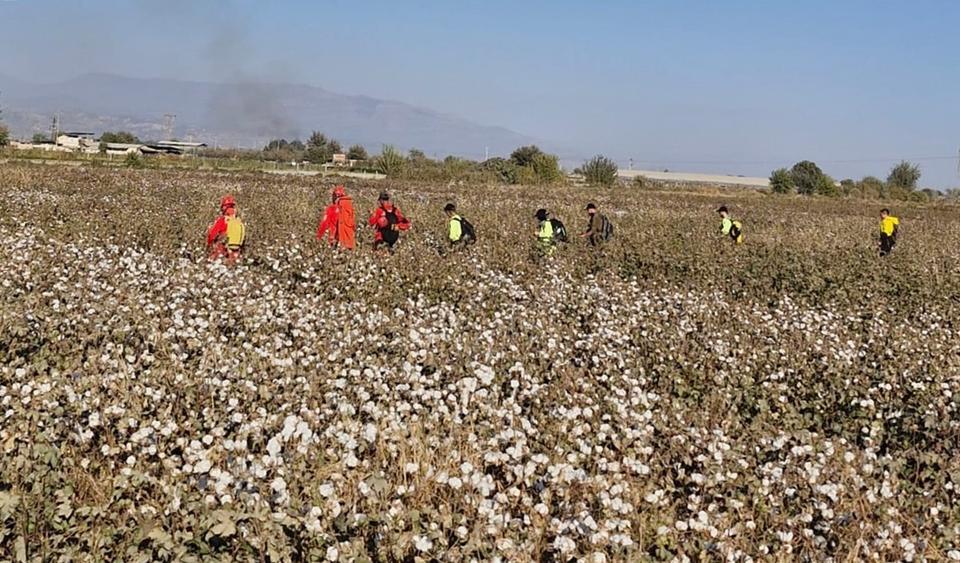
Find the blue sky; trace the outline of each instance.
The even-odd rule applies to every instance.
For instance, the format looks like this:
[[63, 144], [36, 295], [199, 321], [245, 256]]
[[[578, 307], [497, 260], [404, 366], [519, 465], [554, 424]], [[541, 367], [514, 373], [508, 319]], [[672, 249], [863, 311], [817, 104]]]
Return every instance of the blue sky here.
[[583, 154], [604, 153], [624, 163], [632, 157], [637, 167], [766, 175], [772, 168], [811, 158], [836, 177], [884, 176], [897, 158], [917, 159], [924, 173], [923, 184], [938, 187], [960, 186], [955, 158], [960, 147], [960, 1], [742, 1], [570, 2], [564, 1], [322, 2], [166, 0], [162, 1], [0, 0], [0, 73], [48, 82], [95, 70], [142, 77], [224, 80], [239, 76], [312, 84], [339, 92], [399, 100], [536, 136]]

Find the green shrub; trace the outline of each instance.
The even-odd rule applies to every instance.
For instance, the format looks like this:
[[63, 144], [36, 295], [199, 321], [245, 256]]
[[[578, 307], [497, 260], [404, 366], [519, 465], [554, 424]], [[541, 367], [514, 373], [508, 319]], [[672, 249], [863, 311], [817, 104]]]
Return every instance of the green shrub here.
[[603, 186], [610, 186], [617, 182], [618, 167], [614, 161], [601, 155], [598, 155], [584, 163], [580, 170], [588, 183], [592, 185]]
[[796, 187], [794, 183], [793, 176], [786, 168], [780, 168], [773, 171], [770, 177], [770, 185], [772, 192], [780, 194], [787, 194], [795, 192]]
[[824, 173], [814, 162], [805, 160], [797, 163], [793, 166], [790, 172], [797, 192], [803, 195], [813, 195], [821, 192], [824, 185]]
[[910, 191], [914, 191], [921, 176], [919, 166], [906, 161], [902, 161], [892, 168], [887, 179], [887, 183], [893, 187], [898, 187]]
[[351, 160], [364, 161], [369, 158], [368, 154], [366, 150], [362, 145], [357, 144], [350, 147], [347, 152], [347, 158]]
[[124, 161], [125, 166], [132, 168], [143, 168], [145, 165], [143, 158], [138, 153], [132, 152], [128, 153]]
[[391, 178], [396, 178], [400, 176], [403, 171], [405, 163], [405, 158], [396, 148], [391, 145], [385, 145], [380, 155], [376, 160], [376, 167], [379, 172]]

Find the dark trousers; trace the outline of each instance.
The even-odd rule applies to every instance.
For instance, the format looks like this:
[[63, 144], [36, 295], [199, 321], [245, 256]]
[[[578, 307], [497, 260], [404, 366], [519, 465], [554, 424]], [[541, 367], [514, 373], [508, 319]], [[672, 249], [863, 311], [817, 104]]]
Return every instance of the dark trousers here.
[[896, 242], [893, 236], [888, 235], [881, 233], [880, 238], [880, 255], [885, 256], [889, 254], [892, 250]]

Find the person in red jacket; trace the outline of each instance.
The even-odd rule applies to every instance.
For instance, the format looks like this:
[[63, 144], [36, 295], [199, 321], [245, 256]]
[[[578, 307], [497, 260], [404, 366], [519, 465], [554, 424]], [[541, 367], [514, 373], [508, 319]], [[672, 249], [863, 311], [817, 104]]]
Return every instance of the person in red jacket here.
[[401, 231], [407, 231], [410, 227], [410, 221], [402, 215], [398, 207], [393, 204], [388, 193], [382, 192], [378, 199], [378, 206], [370, 216], [369, 225], [373, 227], [375, 231], [373, 249], [377, 250], [385, 246], [392, 253], [396, 244], [399, 240]]
[[214, 260], [221, 258], [225, 258], [232, 263], [239, 259], [245, 240], [245, 228], [242, 221], [237, 217], [236, 201], [232, 195], [224, 195], [220, 203], [220, 214], [207, 232], [207, 246], [209, 259]]
[[337, 185], [332, 192], [332, 204], [326, 208], [324, 218], [319, 224], [316, 237], [318, 241], [322, 241], [324, 234], [329, 232], [330, 246], [344, 248], [352, 250], [355, 246], [355, 216], [352, 199], [346, 195], [344, 185]]

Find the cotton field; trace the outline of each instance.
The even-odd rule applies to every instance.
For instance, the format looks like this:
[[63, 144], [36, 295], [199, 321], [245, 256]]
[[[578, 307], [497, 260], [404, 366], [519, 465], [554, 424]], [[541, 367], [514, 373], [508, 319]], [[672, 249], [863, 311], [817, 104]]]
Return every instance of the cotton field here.
[[[875, 251], [877, 211], [870, 202], [801, 201], [747, 193], [663, 193], [616, 190], [348, 183], [361, 223], [384, 187], [414, 225], [393, 256], [373, 255], [366, 229], [354, 253], [336, 253], [313, 236], [332, 184], [316, 179], [190, 172], [4, 167], [0, 182], [0, 554], [15, 560], [483, 561], [790, 560], [960, 560], [960, 227], [955, 208], [901, 207], [904, 236], [893, 255], [881, 261]], [[616, 224], [616, 239], [598, 253], [575, 238], [547, 260], [535, 257], [533, 211], [546, 206], [578, 233], [591, 200]], [[206, 261], [202, 240], [223, 193], [234, 193], [249, 231], [246, 258], [234, 268]], [[452, 200], [478, 228], [480, 243], [464, 252], [446, 252], [442, 207]], [[747, 242], [737, 248], [717, 235], [716, 207], [723, 202], [744, 222]]]

